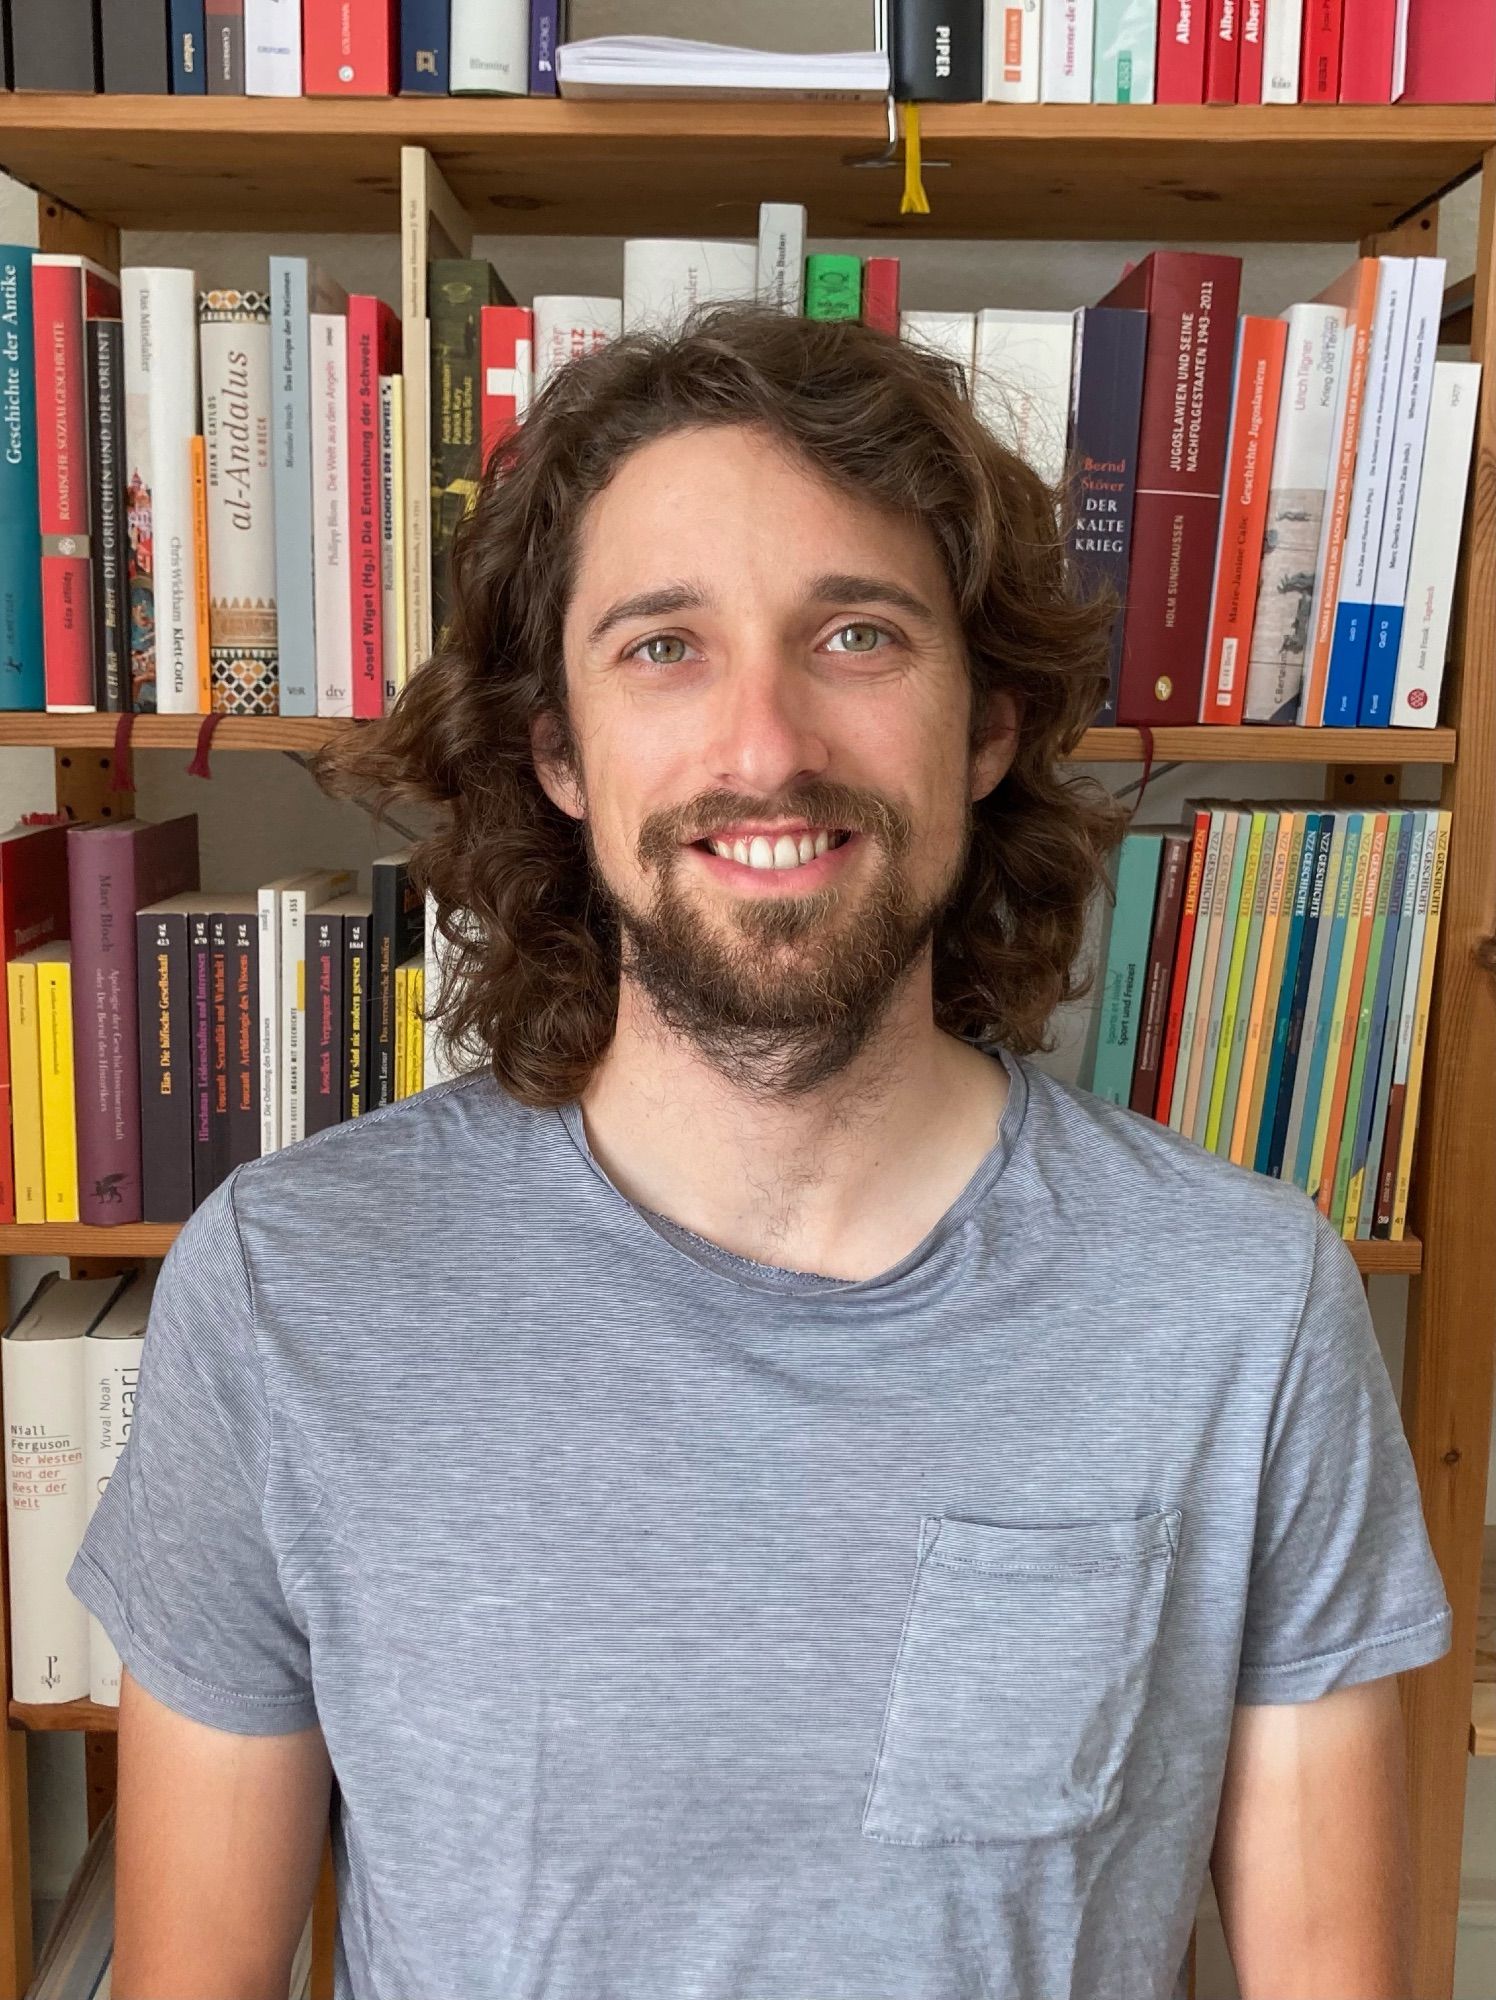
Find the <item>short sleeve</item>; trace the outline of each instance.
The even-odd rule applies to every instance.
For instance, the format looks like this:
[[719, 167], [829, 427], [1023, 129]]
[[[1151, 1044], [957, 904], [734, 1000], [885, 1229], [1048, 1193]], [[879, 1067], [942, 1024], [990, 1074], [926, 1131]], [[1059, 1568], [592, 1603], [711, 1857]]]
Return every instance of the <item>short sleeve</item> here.
[[1445, 1655], [1452, 1642], [1452, 1613], [1428, 1537], [1412, 1455], [1353, 1256], [1329, 1220], [1315, 1207], [1313, 1261], [1305, 1302], [1277, 1392], [1264, 1456], [1236, 1701], [1244, 1705], [1310, 1701], [1334, 1689], [1425, 1665]]
[[269, 1417], [254, 1335], [251, 1289], [233, 1208], [234, 1174], [214, 1191], [185, 1224], [162, 1265], [143, 1342], [134, 1416], [127, 1441], [86, 1528], [67, 1577], [68, 1589], [98, 1618], [132, 1677], [159, 1701], [205, 1724], [240, 1734], [291, 1733], [316, 1723], [307, 1641], [287, 1607], [263, 1523], [262, 1502], [269, 1459]]

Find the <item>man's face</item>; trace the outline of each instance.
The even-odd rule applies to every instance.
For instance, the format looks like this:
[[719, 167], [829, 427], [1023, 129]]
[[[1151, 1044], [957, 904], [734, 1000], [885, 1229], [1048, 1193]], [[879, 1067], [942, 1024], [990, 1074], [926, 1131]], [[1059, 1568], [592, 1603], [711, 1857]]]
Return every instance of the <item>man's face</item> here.
[[793, 1091], [823, 1080], [860, 1048], [902, 978], [919, 960], [964, 864], [970, 802], [992, 788], [1012, 758], [1012, 704], [1001, 704], [985, 748], [970, 756], [970, 691], [963, 636], [942, 563], [930, 533], [834, 488], [760, 430], [740, 425], [677, 433], [637, 450], [590, 507], [580, 529], [576, 583], [563, 628], [569, 710], [579, 759], [575, 773], [538, 759], [551, 798], [584, 820], [596, 874], [622, 925], [625, 964], [664, 1016], [742, 1081]]

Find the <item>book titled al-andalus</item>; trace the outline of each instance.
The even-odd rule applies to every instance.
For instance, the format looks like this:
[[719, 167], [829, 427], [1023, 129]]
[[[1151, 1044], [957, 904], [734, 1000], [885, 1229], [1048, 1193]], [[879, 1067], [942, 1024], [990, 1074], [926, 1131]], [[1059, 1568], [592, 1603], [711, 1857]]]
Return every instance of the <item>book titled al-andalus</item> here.
[[269, 298], [260, 292], [209, 290], [199, 301], [203, 419], [207, 490], [211, 698], [214, 712], [265, 715], [278, 713], [278, 656], [273, 473], [271, 439], [271, 347]]
[[197, 525], [193, 500], [192, 440], [197, 431], [199, 383], [196, 274], [190, 269], [128, 265], [120, 272], [125, 372], [126, 509], [131, 663], [135, 710], [168, 713], [199, 713], [199, 640], [197, 594]]

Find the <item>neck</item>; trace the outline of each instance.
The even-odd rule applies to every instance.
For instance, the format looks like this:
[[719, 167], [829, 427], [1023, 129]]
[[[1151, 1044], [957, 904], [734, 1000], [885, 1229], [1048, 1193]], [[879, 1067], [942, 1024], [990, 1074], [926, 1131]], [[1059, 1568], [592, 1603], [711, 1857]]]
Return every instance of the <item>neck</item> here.
[[791, 1097], [760, 1095], [727, 1080], [686, 1040], [663, 1025], [638, 986], [622, 980], [615, 1037], [582, 1097], [582, 1112], [593, 1155], [623, 1194], [737, 1254], [794, 1269], [845, 1278], [873, 1276], [895, 1264], [924, 1237], [959, 1194], [992, 1145], [1009, 1085], [1001, 1065], [935, 1028], [927, 954], [896, 993], [875, 1034], [845, 1069], [818, 1089]]

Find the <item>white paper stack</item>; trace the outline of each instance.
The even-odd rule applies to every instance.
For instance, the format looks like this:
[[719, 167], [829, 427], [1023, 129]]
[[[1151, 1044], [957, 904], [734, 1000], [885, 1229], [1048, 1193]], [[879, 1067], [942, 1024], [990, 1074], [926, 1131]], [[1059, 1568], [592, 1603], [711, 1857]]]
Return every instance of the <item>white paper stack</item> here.
[[562, 97], [620, 96], [627, 97], [767, 98], [846, 101], [883, 100], [890, 87], [889, 55], [883, 50], [862, 50], [822, 53], [770, 51], [663, 36], [618, 35], [560, 44], [557, 51], [556, 75]]

